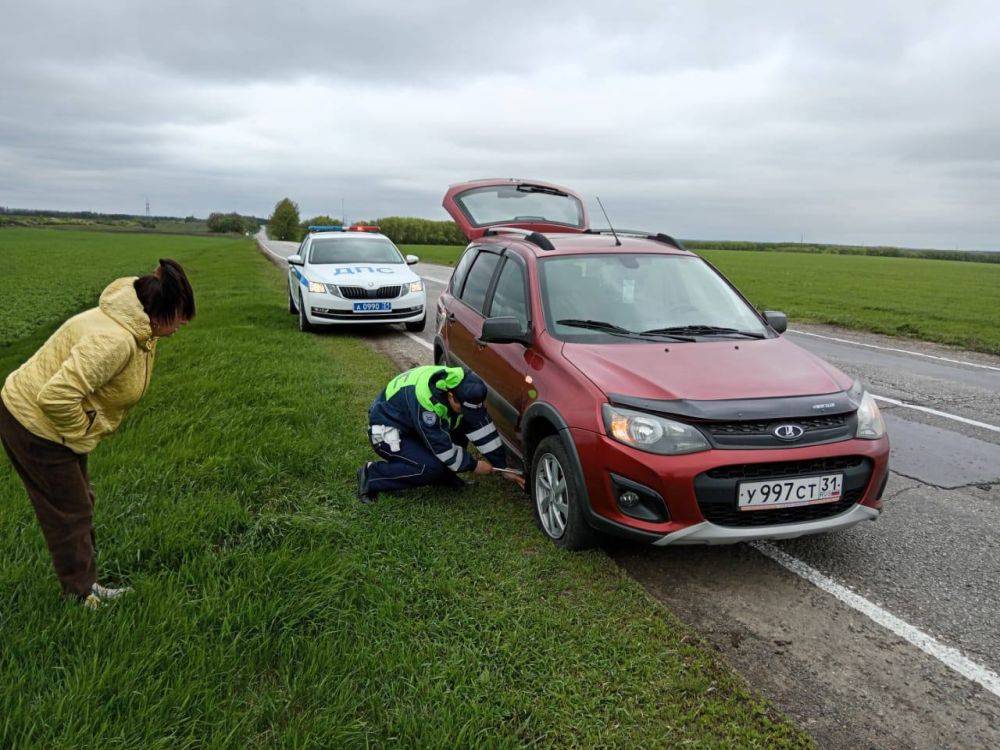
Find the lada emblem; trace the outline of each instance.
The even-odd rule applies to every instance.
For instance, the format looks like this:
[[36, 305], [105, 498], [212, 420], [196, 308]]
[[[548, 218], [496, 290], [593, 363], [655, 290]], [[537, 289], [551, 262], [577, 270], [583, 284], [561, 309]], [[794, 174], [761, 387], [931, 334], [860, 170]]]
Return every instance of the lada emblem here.
[[804, 434], [804, 430], [800, 425], [794, 424], [779, 424], [773, 428], [772, 433], [779, 439], [785, 441], [793, 441], [797, 440]]

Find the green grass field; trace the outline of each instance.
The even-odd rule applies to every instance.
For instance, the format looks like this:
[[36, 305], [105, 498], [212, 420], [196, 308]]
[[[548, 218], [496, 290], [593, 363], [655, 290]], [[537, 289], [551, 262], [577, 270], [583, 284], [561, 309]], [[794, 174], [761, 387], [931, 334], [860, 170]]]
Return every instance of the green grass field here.
[[[130, 597], [96, 613], [62, 602], [24, 491], [6, 461], [0, 462], [0, 588], [0, 747], [126, 747], [135, 748], [580, 746], [803, 747], [810, 741], [753, 694], [689, 631], [600, 553], [560, 553], [534, 529], [527, 504], [508, 484], [489, 479], [460, 494], [438, 490], [383, 497], [375, 506], [360, 506], [353, 498], [354, 469], [370, 455], [363, 437], [367, 404], [394, 369], [354, 334], [302, 335], [285, 311], [282, 276], [245, 241], [123, 236], [74, 235], [60, 231], [0, 234], [4, 287], [3, 330], [15, 319], [22, 334], [0, 350], [0, 378], [29, 356], [64, 315], [95, 300], [95, 290], [117, 274], [141, 272], [167, 253], [186, 264], [198, 295], [199, 317], [173, 339], [162, 342], [150, 392], [119, 432], [93, 453], [91, 467], [97, 498], [97, 534], [104, 577], [136, 587]], [[24, 307], [42, 306], [45, 315], [25, 321]]]
[[[717, 266], [758, 308], [783, 310], [793, 322], [814, 322], [950, 344], [1000, 355], [1000, 264], [872, 256], [745, 250], [696, 250], [701, 255]], [[464, 248], [452, 246], [409, 246], [404, 249], [428, 262], [454, 265]]]

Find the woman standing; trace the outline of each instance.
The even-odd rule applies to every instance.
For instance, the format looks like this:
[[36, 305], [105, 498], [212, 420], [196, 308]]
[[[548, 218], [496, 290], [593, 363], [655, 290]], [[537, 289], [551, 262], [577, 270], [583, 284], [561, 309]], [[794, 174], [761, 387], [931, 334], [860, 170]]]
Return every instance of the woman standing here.
[[25, 486], [41, 528], [65, 597], [74, 597], [93, 608], [128, 591], [99, 586], [94, 556], [93, 497], [87, 470], [87, 456], [105, 436], [116, 430], [127, 412], [147, 392], [158, 338], [171, 335], [195, 316], [194, 294], [182, 267], [173, 260], [161, 260], [154, 274], [115, 280], [102, 293], [97, 307], [68, 319], [28, 361], [8, 376], [0, 394], [0, 441]]

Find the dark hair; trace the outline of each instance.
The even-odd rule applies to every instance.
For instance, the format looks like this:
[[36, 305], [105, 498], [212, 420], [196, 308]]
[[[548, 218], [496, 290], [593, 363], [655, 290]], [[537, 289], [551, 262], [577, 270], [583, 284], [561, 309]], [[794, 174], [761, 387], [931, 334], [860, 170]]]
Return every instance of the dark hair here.
[[136, 293], [146, 313], [150, 318], [162, 323], [174, 320], [177, 316], [190, 321], [195, 315], [195, 304], [193, 290], [182, 267], [175, 260], [161, 259], [155, 273], [139, 277], [134, 283]]

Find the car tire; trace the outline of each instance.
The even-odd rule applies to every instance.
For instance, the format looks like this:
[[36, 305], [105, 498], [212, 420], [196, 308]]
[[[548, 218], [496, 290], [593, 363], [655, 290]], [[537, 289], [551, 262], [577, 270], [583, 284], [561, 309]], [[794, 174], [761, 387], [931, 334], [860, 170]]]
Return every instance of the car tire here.
[[289, 287], [288, 294], [288, 313], [294, 315], [298, 314], [298, 308], [295, 303], [295, 301], [290, 288]]
[[[535, 521], [543, 533], [558, 547], [568, 550], [582, 550], [595, 546], [598, 535], [587, 522], [580, 507], [584, 489], [581, 485], [582, 479], [571, 469], [573, 463], [562, 439], [555, 434], [541, 441], [532, 456], [529, 487]], [[544, 488], [550, 486], [554, 483], [557, 488], [563, 483], [562, 503], [558, 502], [559, 492], [553, 493]]]
[[307, 319], [305, 311], [305, 306], [300, 295], [298, 306], [298, 327], [301, 332], [313, 332], [314, 327]]
[[419, 320], [420, 321], [407, 322], [404, 324], [407, 331], [412, 332], [421, 332], [425, 330], [426, 324], [426, 315]]

